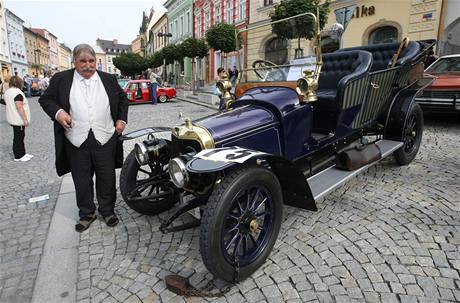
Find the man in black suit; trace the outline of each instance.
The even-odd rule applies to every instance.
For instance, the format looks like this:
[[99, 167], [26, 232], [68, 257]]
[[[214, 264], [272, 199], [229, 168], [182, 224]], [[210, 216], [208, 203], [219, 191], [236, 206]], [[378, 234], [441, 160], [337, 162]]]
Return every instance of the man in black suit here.
[[116, 226], [119, 221], [114, 211], [116, 198], [115, 175], [115, 168], [121, 167], [123, 160], [122, 142], [118, 140], [124, 129], [127, 122], [128, 108], [128, 99], [113, 75], [96, 70], [96, 56], [92, 47], [86, 44], [80, 44], [73, 49], [73, 57], [75, 68], [55, 74], [52, 78], [49, 87], [39, 99], [39, 103], [54, 122], [55, 147], [56, 155], [56, 169], [59, 176], [71, 172], [75, 186], [76, 198], [80, 219], [75, 226], [77, 232], [81, 232], [87, 229], [96, 218], [94, 200], [93, 177], [96, 174], [96, 194], [98, 202], [98, 211], [108, 226]]

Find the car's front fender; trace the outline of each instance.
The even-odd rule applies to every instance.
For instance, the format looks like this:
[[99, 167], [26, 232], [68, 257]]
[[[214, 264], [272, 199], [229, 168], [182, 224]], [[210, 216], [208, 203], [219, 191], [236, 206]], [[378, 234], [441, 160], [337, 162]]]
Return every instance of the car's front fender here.
[[195, 155], [194, 158], [187, 163], [186, 168], [189, 173], [202, 174], [212, 173], [226, 171], [238, 166], [244, 166], [253, 165], [264, 166], [273, 171], [280, 183], [282, 188], [284, 204], [305, 209], [316, 211], [317, 209], [311, 190], [302, 172], [289, 160], [279, 156], [253, 150], [237, 147], [224, 147], [226, 148], [206, 149]]

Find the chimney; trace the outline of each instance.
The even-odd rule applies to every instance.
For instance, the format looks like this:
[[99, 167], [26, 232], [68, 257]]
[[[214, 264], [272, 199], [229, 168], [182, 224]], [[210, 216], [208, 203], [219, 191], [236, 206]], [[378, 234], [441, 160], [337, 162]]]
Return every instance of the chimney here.
[[113, 39], [113, 43], [114, 45], [118, 44], [118, 40], [117, 39]]

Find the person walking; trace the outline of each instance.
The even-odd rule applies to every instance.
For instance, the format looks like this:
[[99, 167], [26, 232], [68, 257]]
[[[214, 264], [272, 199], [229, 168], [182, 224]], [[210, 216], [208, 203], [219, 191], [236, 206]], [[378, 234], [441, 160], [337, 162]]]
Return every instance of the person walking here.
[[150, 88], [150, 93], [152, 104], [155, 105], [157, 104], [157, 90], [158, 82], [157, 78], [160, 77], [155, 73], [154, 73], [152, 69], [149, 69]]
[[59, 177], [70, 172], [75, 186], [76, 200], [79, 211], [79, 220], [75, 226], [75, 231], [80, 232], [85, 231], [96, 218], [96, 207], [94, 201], [93, 176], [96, 175], [96, 195], [98, 203], [98, 211], [108, 226], [112, 227], [118, 224], [119, 220], [114, 211], [116, 198], [115, 175], [115, 168], [121, 167], [123, 160], [122, 142], [118, 138], [124, 130], [128, 115], [128, 99], [114, 76], [96, 69], [96, 54], [92, 47], [86, 44], [78, 44], [73, 51], [73, 61], [75, 68], [57, 73], [51, 78], [50, 85], [39, 99], [40, 104], [45, 112], [54, 122], [55, 149], [56, 155], [56, 170]]
[[26, 153], [24, 142], [25, 132], [25, 128], [29, 126], [30, 122], [30, 110], [27, 99], [21, 89], [23, 85], [23, 82], [21, 78], [17, 76], [13, 76], [9, 81], [9, 88], [5, 91], [4, 96], [6, 108], [6, 118], [8, 122], [13, 128], [13, 147], [14, 161], [23, 162], [29, 161], [34, 156]]

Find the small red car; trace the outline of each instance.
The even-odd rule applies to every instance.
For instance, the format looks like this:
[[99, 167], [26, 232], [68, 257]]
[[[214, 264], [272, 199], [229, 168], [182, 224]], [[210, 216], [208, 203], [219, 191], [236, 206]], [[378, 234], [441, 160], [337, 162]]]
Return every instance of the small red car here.
[[[130, 80], [123, 89], [127, 95], [128, 99], [130, 103], [146, 103], [151, 102], [150, 85], [150, 80]], [[172, 87], [166, 87], [159, 85], [157, 87], [157, 99], [159, 103], [163, 103], [172, 100], [172, 98], [176, 97], [176, 89]]]

